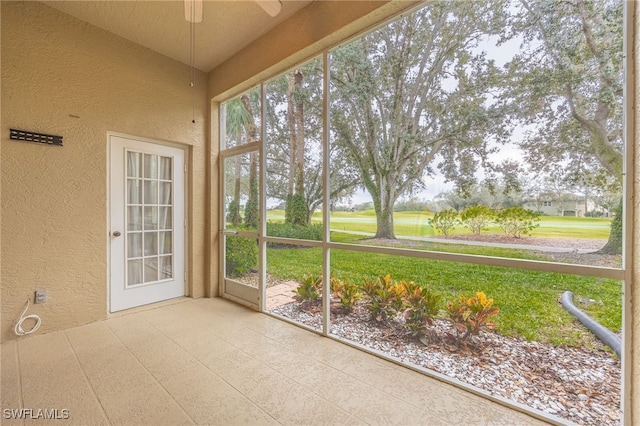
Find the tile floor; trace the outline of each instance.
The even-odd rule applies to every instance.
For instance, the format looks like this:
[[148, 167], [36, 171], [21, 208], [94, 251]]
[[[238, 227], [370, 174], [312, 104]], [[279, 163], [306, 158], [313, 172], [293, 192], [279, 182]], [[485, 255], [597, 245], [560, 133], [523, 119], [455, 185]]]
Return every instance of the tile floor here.
[[[115, 425], [176, 425], [289, 424], [302, 425], [333, 424], [464, 425], [537, 425], [543, 422], [345, 345], [222, 299], [185, 299], [175, 303], [116, 316], [107, 320], [48, 334], [29, 336], [2, 344], [1, 381], [2, 424]], [[57, 410], [58, 417], [69, 416], [66, 420], [7, 420], [7, 409], [33, 408], [32, 417], [38, 417], [37, 409]]]

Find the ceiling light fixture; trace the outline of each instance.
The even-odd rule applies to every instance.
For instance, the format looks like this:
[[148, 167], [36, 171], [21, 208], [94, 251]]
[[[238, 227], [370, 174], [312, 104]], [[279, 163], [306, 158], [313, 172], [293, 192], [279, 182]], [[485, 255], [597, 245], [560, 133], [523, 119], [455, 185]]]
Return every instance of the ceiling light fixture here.
[[198, 23], [202, 22], [203, 18], [203, 0], [184, 0], [185, 19], [189, 22], [194, 23]]
[[255, 0], [258, 5], [268, 14], [272, 17], [277, 16], [280, 12], [282, 8], [282, 0]]

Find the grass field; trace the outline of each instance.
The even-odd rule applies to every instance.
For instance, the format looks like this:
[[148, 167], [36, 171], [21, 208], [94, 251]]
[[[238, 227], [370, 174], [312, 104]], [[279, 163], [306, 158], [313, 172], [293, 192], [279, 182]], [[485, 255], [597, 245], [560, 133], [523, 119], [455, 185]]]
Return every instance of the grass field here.
[[[611, 219], [607, 218], [564, 217], [558, 216], [541, 216], [539, 226], [531, 232], [531, 236], [544, 237], [600, 239], [607, 239], [609, 235]], [[375, 234], [376, 230], [376, 216], [373, 210], [353, 212], [336, 212], [331, 214], [331, 229], [336, 231], [359, 232]], [[437, 235], [428, 222], [434, 215], [429, 212], [395, 212], [394, 217], [394, 229], [397, 236], [415, 236], [424, 237]], [[284, 210], [268, 210], [267, 215], [267, 220], [274, 221], [284, 221]], [[452, 234], [467, 234], [471, 232], [462, 225], [453, 229]], [[491, 226], [485, 233], [504, 233], [498, 226]], [[319, 211], [312, 216], [315, 223], [321, 223], [322, 215]]]
[[[510, 336], [577, 347], [586, 343], [585, 330], [557, 303], [560, 296], [566, 289], [574, 292], [576, 300], [594, 300], [590, 305], [579, 306], [602, 324], [615, 332], [620, 330], [622, 313], [622, 287], [619, 281], [571, 275], [413, 258], [401, 256], [332, 249], [331, 254], [331, 269], [334, 276], [357, 283], [368, 277], [390, 274], [394, 280], [411, 280], [429, 287], [446, 299], [456, 298], [462, 295], [471, 296], [477, 291], [485, 292], [501, 310], [496, 320], [498, 332]], [[267, 250], [267, 273], [278, 277], [299, 280], [308, 274], [321, 275], [322, 253], [321, 248], [282, 248]], [[543, 237], [606, 239], [609, 233], [610, 218], [541, 217], [540, 226], [531, 235]], [[332, 242], [358, 242], [353, 232], [374, 233], [376, 221], [374, 211], [358, 212], [338, 212], [331, 215]], [[490, 256], [543, 260], [548, 259], [527, 251], [494, 247], [447, 244], [445, 248], [432, 243], [425, 243], [423, 249]], [[394, 214], [396, 236], [434, 236], [433, 230], [427, 223], [432, 214], [419, 212], [404, 212]], [[277, 221], [285, 219], [283, 212], [271, 210], [268, 214], [268, 220]], [[470, 233], [463, 226], [456, 228], [455, 233]], [[482, 233], [503, 232], [497, 227]], [[317, 213], [313, 218], [317, 223], [322, 217]]]
[[[336, 277], [358, 283], [366, 277], [374, 278], [380, 275], [390, 274], [394, 280], [411, 280], [429, 287], [446, 299], [456, 298], [461, 295], [472, 296], [477, 291], [484, 291], [501, 310], [496, 320], [498, 332], [510, 336], [564, 345], [579, 346], [585, 343], [585, 330], [576, 325], [575, 319], [562, 308], [558, 300], [563, 291], [569, 290], [574, 292], [576, 299], [590, 299], [596, 301], [588, 307], [581, 307], [602, 324], [615, 332], [621, 329], [622, 286], [619, 281], [571, 275], [422, 259], [382, 254], [376, 254], [334, 249], [331, 253], [331, 273]], [[284, 249], [269, 249], [267, 255], [267, 273], [278, 277], [299, 280], [308, 274], [321, 275], [322, 253], [320, 248], [288, 248]]]

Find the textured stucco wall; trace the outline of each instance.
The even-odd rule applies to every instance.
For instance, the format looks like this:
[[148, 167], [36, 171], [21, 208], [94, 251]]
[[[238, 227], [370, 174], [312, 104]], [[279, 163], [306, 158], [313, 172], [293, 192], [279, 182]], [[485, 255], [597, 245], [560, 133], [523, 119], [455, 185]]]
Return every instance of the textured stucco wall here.
[[[189, 87], [189, 68], [184, 65], [36, 2], [3, 2], [1, 10], [2, 109], [1, 118], [1, 233], [2, 339], [13, 338], [13, 326], [27, 298], [32, 298], [35, 289], [42, 288], [48, 290], [48, 303], [30, 308], [43, 320], [40, 333], [98, 320], [107, 316], [107, 173], [107, 132], [111, 131], [189, 145], [191, 183], [188, 196], [191, 208], [187, 215], [191, 222], [192, 235], [188, 247], [191, 295], [203, 296], [205, 286], [205, 197], [207, 82], [204, 73], [198, 73], [196, 101], [196, 125], [192, 123], [192, 93]], [[9, 140], [9, 127], [64, 136], [64, 148]]]

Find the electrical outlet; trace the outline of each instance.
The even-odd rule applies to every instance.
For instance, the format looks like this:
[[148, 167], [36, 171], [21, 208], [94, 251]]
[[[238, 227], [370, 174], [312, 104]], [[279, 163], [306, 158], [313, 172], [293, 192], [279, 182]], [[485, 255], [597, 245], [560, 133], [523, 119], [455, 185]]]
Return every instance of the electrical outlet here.
[[47, 294], [46, 290], [38, 290], [36, 291], [35, 292], [35, 298], [34, 303], [37, 304], [45, 303], [47, 299]]

